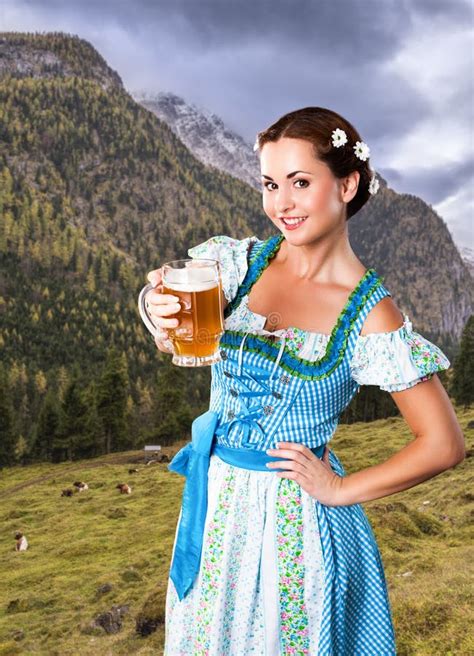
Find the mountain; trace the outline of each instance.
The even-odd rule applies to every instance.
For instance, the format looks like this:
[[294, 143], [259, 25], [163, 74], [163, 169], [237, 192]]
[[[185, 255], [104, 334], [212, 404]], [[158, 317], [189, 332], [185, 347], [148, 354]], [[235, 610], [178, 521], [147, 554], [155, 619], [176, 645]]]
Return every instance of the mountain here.
[[100, 54], [86, 41], [75, 35], [66, 35], [60, 32], [52, 32], [45, 35], [27, 33], [5, 32], [0, 34], [0, 78], [11, 76], [19, 79], [26, 78], [45, 79], [62, 78], [76, 76], [94, 81], [103, 89], [111, 92], [115, 89], [123, 91], [123, 85], [120, 77], [117, 72], [110, 68]]
[[474, 249], [467, 246], [460, 247], [460, 253], [465, 263], [474, 279]]
[[253, 146], [245, 142], [242, 137], [227, 128], [221, 118], [204, 108], [200, 108], [193, 104], [189, 104], [176, 94], [169, 92], [160, 92], [153, 95], [143, 91], [132, 92], [134, 99], [149, 110], [168, 125], [196, 157], [205, 164], [215, 167], [247, 183], [261, 191], [260, 173], [257, 154], [253, 150]]
[[455, 344], [473, 310], [474, 301], [472, 276], [461, 255], [445, 222], [428, 204], [418, 197], [410, 194], [399, 194], [387, 186], [370, 200], [371, 211], [363, 214], [363, 220], [349, 224], [349, 233], [352, 246], [364, 262], [375, 263], [375, 268], [385, 279], [385, 283], [401, 310], [407, 313], [413, 321], [414, 329], [424, 333], [429, 339], [443, 345], [448, 353]]
[[[147, 283], [146, 273], [169, 260], [187, 256], [187, 248], [215, 234], [268, 236], [272, 231], [262, 211], [259, 195], [246, 184], [200, 162], [162, 121], [135, 102], [123, 87], [120, 77], [112, 71], [91, 45], [81, 39], [59, 34], [22, 34], [0, 33], [1, 55], [0, 102], [0, 348], [13, 393], [15, 432], [31, 446], [48, 390], [60, 399], [77, 364], [84, 384], [92, 384], [105, 367], [108, 347], [115, 346], [125, 355], [130, 383], [127, 392], [127, 406], [131, 415], [130, 442], [140, 442], [140, 436], [160, 424], [163, 411], [152, 425], [143, 422], [140, 411], [153, 400], [157, 374], [169, 359], [160, 353], [138, 315], [137, 302], [140, 289]], [[188, 371], [180, 390], [194, 414], [206, 404], [209, 387], [209, 367]]]
[[[89, 43], [77, 37], [61, 33], [41, 34], [0, 33], [0, 347], [13, 399], [14, 433], [31, 445], [39, 423], [45, 436], [56, 417], [53, 405], [64, 394], [73, 369], [78, 369], [84, 385], [93, 385], [105, 366], [109, 347], [114, 346], [124, 357], [119, 373], [125, 383], [130, 447], [155, 430], [172, 442], [180, 432], [177, 423], [162, 424], [162, 407], [150, 424], [150, 405], [169, 357], [158, 352], [152, 338], [141, 321], [137, 308], [138, 293], [147, 281], [145, 273], [172, 259], [186, 257], [188, 247], [217, 234], [266, 238], [277, 231], [263, 211], [261, 193], [236, 175], [202, 162], [166, 122], [131, 97], [119, 77]], [[420, 198], [397, 194], [381, 179], [381, 190], [349, 224], [352, 244], [363, 262], [379, 271], [400, 307], [409, 313], [414, 325], [445, 348], [449, 357], [456, 353], [463, 325], [472, 312], [472, 279], [443, 220]], [[209, 390], [209, 367], [189, 371], [175, 384], [193, 415], [207, 406]], [[211, 154], [218, 139], [211, 130], [207, 143], [202, 132], [201, 140]], [[254, 153], [242, 140], [239, 147], [248, 149], [247, 170]], [[72, 393], [71, 407], [83, 407]], [[93, 386], [88, 392], [86, 408], [94, 394]], [[95, 426], [96, 416], [83, 423]]]

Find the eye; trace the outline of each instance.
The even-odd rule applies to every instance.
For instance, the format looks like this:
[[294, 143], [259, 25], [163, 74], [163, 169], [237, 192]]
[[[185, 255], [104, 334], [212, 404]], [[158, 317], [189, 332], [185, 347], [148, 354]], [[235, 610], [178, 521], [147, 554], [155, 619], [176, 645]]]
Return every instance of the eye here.
[[[298, 182], [303, 182], [305, 186], [309, 184], [310, 183], [306, 180], [302, 179], [296, 179], [295, 181], [295, 185]], [[270, 190], [269, 187], [269, 185], [275, 184], [274, 182], [270, 181], [268, 182], [266, 182], [262, 185], [266, 188]], [[302, 187], [297, 187], [298, 189], [305, 188], [304, 186]]]
[[[307, 180], [301, 179], [297, 179], [295, 182], [296, 185], [296, 182], [302, 182], [306, 184], [304, 185], [309, 185], [309, 182]], [[299, 188], [301, 188], [300, 186]]]

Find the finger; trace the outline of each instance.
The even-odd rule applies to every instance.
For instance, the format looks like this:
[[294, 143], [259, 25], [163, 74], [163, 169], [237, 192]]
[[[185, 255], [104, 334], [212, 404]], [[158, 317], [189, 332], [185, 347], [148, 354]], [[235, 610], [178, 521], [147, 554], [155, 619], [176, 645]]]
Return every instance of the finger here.
[[305, 472], [305, 467], [300, 463], [294, 460], [286, 460], [284, 461], [274, 461], [266, 464], [271, 469], [281, 469], [290, 470], [304, 474]]
[[153, 317], [157, 317], [175, 315], [181, 308], [179, 304], [171, 303], [161, 305], [155, 305], [148, 308], [149, 312]]
[[164, 294], [156, 290], [150, 290], [145, 296], [147, 303], [152, 304], [150, 305], [158, 306], [170, 304], [174, 305], [178, 304], [178, 310], [181, 306], [179, 304], [180, 298], [177, 296], [169, 294]]
[[293, 442], [278, 442], [277, 444], [279, 448], [274, 452], [278, 456], [283, 449], [290, 450], [294, 453], [294, 452], [299, 453], [304, 457], [310, 460], [314, 459], [314, 453], [309, 448], [302, 444]]
[[163, 352], [168, 353], [173, 352], [173, 349], [171, 341], [166, 336], [163, 338], [161, 333], [160, 334], [159, 332], [155, 338], [155, 343], [159, 350]]
[[148, 271], [147, 277], [148, 281], [155, 287], [162, 281], [162, 273], [161, 268], [159, 269], [153, 270], [149, 272]]
[[297, 475], [290, 473], [280, 472], [276, 472], [276, 476], [280, 478], [285, 478], [294, 480], [297, 482], [299, 482]]
[[286, 478], [294, 480], [302, 487], [310, 485], [309, 479], [305, 476], [298, 472], [290, 471], [283, 471], [281, 472], [275, 472], [275, 475], [280, 478]]
[[176, 319], [178, 322], [177, 324], [175, 320], [172, 324], [166, 322], [162, 323], [160, 322], [161, 317], [168, 317], [175, 314], [181, 310], [180, 304], [172, 302], [173, 303], [159, 304], [154, 304], [150, 305], [146, 301], [146, 306], [151, 318], [155, 320], [158, 325], [164, 328], [167, 327], [176, 327], [180, 320]]
[[297, 449], [285, 449], [279, 448], [277, 449], [269, 449], [265, 452], [270, 456], [280, 458], [280, 457], [289, 459], [304, 463], [314, 458], [314, 454], [310, 451], [312, 458], [308, 458], [303, 452]]
[[161, 344], [157, 344], [157, 347], [160, 352], [168, 354], [173, 354], [173, 350], [167, 347], [165, 347]]
[[166, 318], [159, 316], [154, 317], [156, 321], [156, 322], [160, 328], [175, 328], [180, 324], [179, 319], [175, 318]]

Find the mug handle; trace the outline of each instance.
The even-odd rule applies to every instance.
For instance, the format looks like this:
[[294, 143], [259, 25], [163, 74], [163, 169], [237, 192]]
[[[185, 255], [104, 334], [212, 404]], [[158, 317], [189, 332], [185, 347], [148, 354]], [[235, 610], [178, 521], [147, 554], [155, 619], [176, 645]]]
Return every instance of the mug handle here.
[[144, 287], [143, 287], [139, 295], [138, 302], [138, 307], [141, 318], [147, 328], [152, 335], [156, 338], [159, 327], [154, 324], [149, 315], [147, 311], [145, 298], [147, 293], [152, 289], [154, 289], [153, 283], [149, 283]]

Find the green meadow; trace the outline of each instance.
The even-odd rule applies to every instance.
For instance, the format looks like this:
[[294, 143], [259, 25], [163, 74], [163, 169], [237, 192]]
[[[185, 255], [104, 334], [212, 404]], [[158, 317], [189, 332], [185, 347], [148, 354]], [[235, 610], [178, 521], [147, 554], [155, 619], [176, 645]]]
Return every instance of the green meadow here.
[[[0, 590], [0, 656], [27, 654], [58, 656], [154, 655], [163, 653], [166, 585], [184, 478], [167, 470], [167, 464], [143, 465], [142, 452], [132, 451], [84, 461], [5, 468], [0, 473], [0, 515], [3, 523], [0, 538], [1, 585]], [[474, 653], [472, 599], [472, 503], [474, 498], [471, 467], [474, 430], [474, 411], [458, 409], [458, 416], [466, 438], [468, 457], [459, 465], [405, 492], [363, 504], [378, 540], [383, 558], [395, 623], [399, 656], [467, 655]], [[396, 417], [378, 421], [339, 426], [331, 445], [349, 473], [384, 460], [412, 439], [403, 418]], [[95, 617], [115, 606], [128, 607], [122, 617], [122, 628], [111, 635], [92, 624]], [[87, 481], [90, 489], [69, 498], [60, 496], [62, 488], [71, 487], [74, 480]], [[14, 552], [14, 531], [23, 530], [30, 544], [27, 552]], [[132, 495], [121, 495], [115, 487], [121, 481], [132, 485]], [[137, 622], [156, 628], [145, 637], [136, 631]], [[171, 456], [183, 443], [162, 450]], [[128, 468], [138, 468], [138, 473], [128, 474]]]

